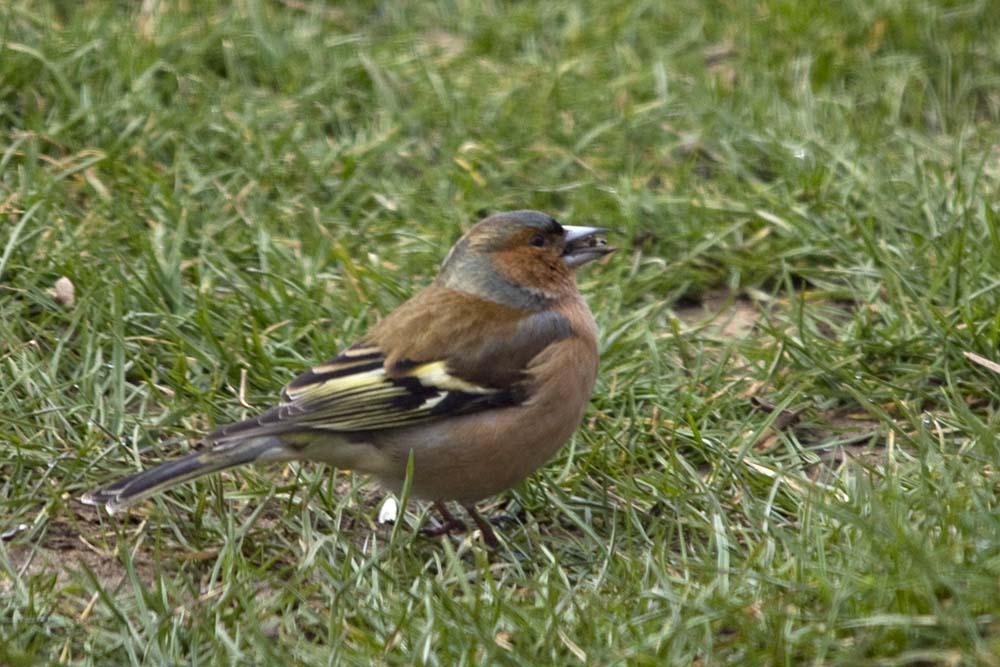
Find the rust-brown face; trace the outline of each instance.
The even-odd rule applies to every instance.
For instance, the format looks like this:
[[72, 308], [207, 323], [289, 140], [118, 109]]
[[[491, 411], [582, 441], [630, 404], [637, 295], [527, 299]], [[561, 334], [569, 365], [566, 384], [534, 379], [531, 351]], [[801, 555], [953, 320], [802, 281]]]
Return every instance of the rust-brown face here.
[[573, 288], [573, 280], [572, 271], [562, 257], [564, 242], [562, 226], [549, 229], [541, 229], [530, 227], [507, 229], [499, 232], [500, 237], [490, 253], [494, 266], [499, 273], [512, 282], [520, 286], [556, 294]]
[[471, 229], [468, 238], [470, 247], [489, 255], [497, 271], [513, 283], [529, 288], [557, 294], [574, 289], [573, 269], [585, 263], [611, 252], [599, 235], [607, 230], [598, 228], [563, 226], [552, 217], [533, 211], [516, 211], [492, 216]]
[[607, 230], [599, 228], [564, 226], [550, 216], [536, 211], [513, 211], [493, 215], [474, 226], [454, 247], [442, 267], [441, 279], [448, 286], [474, 292], [503, 303], [527, 306], [536, 306], [548, 300], [575, 293], [574, 268], [611, 252], [599, 235]]

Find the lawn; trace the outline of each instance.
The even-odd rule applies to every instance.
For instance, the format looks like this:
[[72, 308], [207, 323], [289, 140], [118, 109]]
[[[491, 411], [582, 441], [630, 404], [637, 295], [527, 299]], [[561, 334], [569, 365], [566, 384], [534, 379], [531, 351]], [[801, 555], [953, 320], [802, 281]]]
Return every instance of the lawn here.
[[[384, 2], [28, 2], [0, 5], [0, 664], [567, 665], [1000, 665], [1000, 365], [1000, 5], [992, 1], [864, 1]], [[537, 207], [570, 224], [608, 226], [619, 252], [582, 270], [579, 283], [601, 327], [602, 370], [584, 426], [547, 467], [481, 509], [504, 518], [503, 548], [492, 553], [475, 534], [431, 539], [416, 532], [427, 508], [413, 502], [395, 526], [378, 522], [383, 492], [359, 476], [310, 464], [247, 469], [186, 484], [113, 518], [80, 504], [81, 493], [145, 465], [182, 453], [213, 427], [270, 406], [287, 380], [342, 348], [431, 279], [446, 251], [466, 228], [491, 211]]]

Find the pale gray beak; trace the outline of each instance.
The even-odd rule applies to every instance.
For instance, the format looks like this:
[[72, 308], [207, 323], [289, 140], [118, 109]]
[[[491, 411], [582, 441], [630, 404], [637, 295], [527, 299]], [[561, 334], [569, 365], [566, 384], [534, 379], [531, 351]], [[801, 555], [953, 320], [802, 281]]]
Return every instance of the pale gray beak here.
[[609, 247], [602, 235], [608, 232], [607, 228], [562, 225], [565, 232], [564, 238], [565, 242], [563, 254], [564, 261], [570, 268], [574, 268], [613, 252], [616, 248]]

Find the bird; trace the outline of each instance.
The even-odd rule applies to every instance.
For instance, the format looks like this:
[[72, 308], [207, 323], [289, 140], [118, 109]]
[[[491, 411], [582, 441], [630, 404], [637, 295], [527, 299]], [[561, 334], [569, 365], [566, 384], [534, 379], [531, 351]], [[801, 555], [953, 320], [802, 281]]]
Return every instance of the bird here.
[[83, 495], [84, 504], [104, 507], [110, 514], [175, 485], [244, 464], [301, 460], [319, 462], [373, 477], [388, 490], [398, 494], [409, 478], [411, 496], [429, 501], [443, 518], [434, 535], [464, 528], [445, 503], [457, 502], [469, 513], [489, 548], [500, 544], [490, 524], [475, 508], [475, 503], [514, 487], [547, 462], [575, 432], [590, 400], [598, 372], [598, 331], [595, 319], [577, 287], [575, 272], [579, 267], [615, 251], [606, 241], [607, 228], [564, 225], [540, 211], [517, 210], [494, 214], [473, 225], [451, 248], [433, 281], [378, 322], [359, 339], [330, 360], [309, 369], [285, 385], [277, 405], [253, 417], [221, 427], [207, 435], [193, 453], [141, 471]]

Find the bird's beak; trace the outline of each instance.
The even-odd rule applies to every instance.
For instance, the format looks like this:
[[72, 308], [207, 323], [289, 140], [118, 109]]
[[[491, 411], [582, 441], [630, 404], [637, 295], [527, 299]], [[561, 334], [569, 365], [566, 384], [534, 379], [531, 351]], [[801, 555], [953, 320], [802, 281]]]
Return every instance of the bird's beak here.
[[563, 225], [565, 232], [563, 258], [569, 267], [574, 268], [613, 252], [615, 248], [607, 246], [607, 242], [603, 237], [609, 230], [598, 227], [571, 226]]

